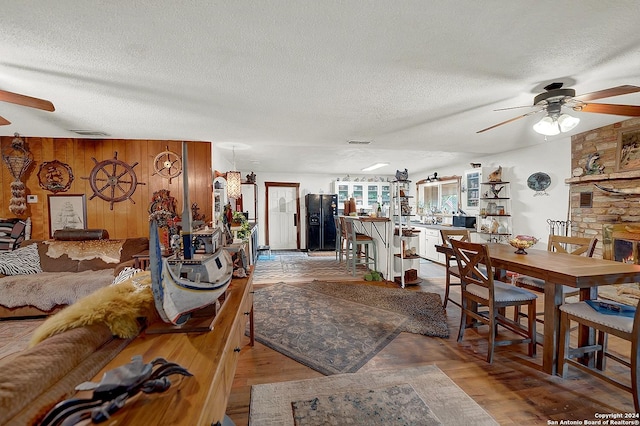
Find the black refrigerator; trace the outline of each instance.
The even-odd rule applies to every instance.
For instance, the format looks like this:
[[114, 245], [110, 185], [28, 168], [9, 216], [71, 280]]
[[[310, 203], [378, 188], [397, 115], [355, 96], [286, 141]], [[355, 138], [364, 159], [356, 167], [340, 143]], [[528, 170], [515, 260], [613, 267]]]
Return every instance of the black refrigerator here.
[[338, 213], [337, 208], [337, 194], [309, 194], [305, 195], [306, 213], [307, 250], [311, 251], [322, 250], [335, 250], [336, 236], [336, 228], [334, 218]]

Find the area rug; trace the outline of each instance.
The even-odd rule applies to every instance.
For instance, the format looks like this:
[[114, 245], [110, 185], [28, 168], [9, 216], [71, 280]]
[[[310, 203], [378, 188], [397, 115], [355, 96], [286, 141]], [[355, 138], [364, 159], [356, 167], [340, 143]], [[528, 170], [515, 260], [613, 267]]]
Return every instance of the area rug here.
[[254, 284], [260, 284], [284, 282], [307, 282], [317, 279], [337, 281], [362, 280], [367, 269], [362, 265], [358, 265], [358, 272], [354, 278], [347, 268], [346, 261], [337, 261], [331, 251], [332, 256], [310, 256], [305, 252], [284, 251], [284, 252], [273, 251], [271, 257], [265, 256], [259, 258], [254, 267], [253, 278]]
[[[401, 331], [418, 332], [428, 335], [448, 336], [445, 316], [437, 294], [393, 289], [357, 284], [315, 282], [302, 285], [293, 285], [281, 283], [258, 289], [254, 293], [255, 338], [261, 343], [309, 367], [326, 375], [350, 372], [355, 372], [396, 337]], [[406, 314], [413, 306], [416, 311], [426, 312], [432, 310], [436, 312], [421, 316]]]
[[292, 426], [339, 425], [477, 425], [498, 425], [496, 421], [435, 365], [395, 370], [379, 370], [370, 372], [342, 374], [312, 379], [257, 385], [252, 386], [249, 420], [249, 425]]

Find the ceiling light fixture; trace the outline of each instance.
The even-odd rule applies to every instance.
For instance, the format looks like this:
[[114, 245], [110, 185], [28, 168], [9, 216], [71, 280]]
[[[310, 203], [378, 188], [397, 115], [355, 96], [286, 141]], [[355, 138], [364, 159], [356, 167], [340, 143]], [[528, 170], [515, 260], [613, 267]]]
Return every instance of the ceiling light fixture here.
[[233, 149], [233, 165], [234, 171], [228, 171], [226, 176], [227, 184], [227, 193], [229, 198], [238, 199], [241, 195], [241, 173], [238, 171], [236, 171], [235, 152], [235, 146]]
[[386, 166], [390, 164], [389, 162], [380, 162], [364, 168], [360, 170], [363, 171], [370, 171]]
[[553, 136], [563, 132], [563, 133], [568, 132], [575, 128], [581, 120], [566, 113], [560, 113], [561, 106], [560, 104], [554, 105], [552, 104], [547, 107], [548, 114], [535, 124], [533, 126], [534, 131], [545, 136]]

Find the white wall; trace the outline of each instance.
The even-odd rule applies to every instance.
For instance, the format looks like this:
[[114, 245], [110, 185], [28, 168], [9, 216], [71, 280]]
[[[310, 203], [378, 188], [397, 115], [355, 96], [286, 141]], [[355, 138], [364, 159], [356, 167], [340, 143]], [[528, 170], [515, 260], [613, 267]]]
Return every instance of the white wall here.
[[266, 238], [265, 219], [267, 213], [265, 209], [266, 204], [265, 199], [265, 182], [280, 182], [299, 183], [300, 207], [300, 212], [299, 227], [300, 233], [301, 249], [306, 249], [306, 229], [305, 225], [306, 211], [304, 203], [304, 198], [306, 194], [313, 193], [323, 193], [328, 194], [332, 193], [332, 182], [337, 178], [333, 175], [323, 174], [301, 174], [279, 173], [265, 173], [255, 172], [258, 192], [258, 212], [259, 240], [261, 245], [265, 244]]
[[[523, 234], [536, 236], [545, 242], [548, 235], [547, 219], [560, 220], [567, 220], [569, 196], [569, 186], [564, 183], [565, 179], [571, 176], [571, 141], [568, 137], [550, 142], [543, 142], [535, 146], [488, 156], [479, 156], [474, 161], [488, 167], [503, 166], [503, 178], [511, 183], [511, 188], [513, 219], [513, 235]], [[306, 249], [306, 232], [304, 221], [306, 214], [304, 203], [304, 196], [309, 193], [333, 193], [332, 184], [338, 176], [326, 174], [263, 173], [255, 170], [257, 176], [259, 239], [261, 245], [266, 242], [265, 229], [265, 182], [287, 182], [300, 183], [301, 220], [300, 224], [301, 248]], [[535, 192], [527, 187], [527, 178], [534, 172], [545, 172], [551, 177], [551, 185], [547, 190], [548, 196], [534, 196]], [[441, 176], [461, 175], [471, 167], [468, 163], [451, 165], [434, 170]], [[213, 168], [223, 172], [233, 167], [219, 155], [214, 143], [214, 154]], [[435, 171], [430, 167], [428, 172], [410, 172], [409, 178], [413, 183], [426, 177]], [[251, 171], [241, 170], [243, 176]], [[538, 248], [544, 248], [544, 245], [539, 245]]]
[[[533, 235], [545, 243], [549, 233], [547, 219], [558, 220], [567, 220], [567, 216], [569, 200], [569, 186], [563, 181], [571, 176], [571, 140], [569, 136], [560, 140], [555, 140], [551, 142], [543, 142], [535, 146], [488, 156], [480, 156], [473, 161], [491, 168], [503, 167], [503, 180], [511, 182], [511, 188], [513, 223], [513, 234]], [[550, 195], [534, 196], [535, 192], [527, 187], [527, 178], [534, 172], [545, 172], [551, 177], [551, 186], [545, 191]], [[471, 168], [469, 163], [448, 166], [437, 170], [438, 175], [442, 176], [455, 175], [463, 175], [464, 171]], [[426, 173], [422, 175], [418, 173], [410, 178], [413, 182], [427, 177]], [[540, 242], [537, 248], [546, 248]]]

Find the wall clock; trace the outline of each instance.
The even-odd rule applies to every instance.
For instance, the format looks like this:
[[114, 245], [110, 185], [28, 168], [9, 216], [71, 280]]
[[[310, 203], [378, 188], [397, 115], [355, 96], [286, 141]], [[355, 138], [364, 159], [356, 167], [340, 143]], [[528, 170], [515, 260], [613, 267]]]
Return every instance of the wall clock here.
[[129, 165], [117, 158], [117, 152], [114, 152], [114, 158], [99, 162], [93, 157], [95, 165], [91, 172], [89, 177], [83, 177], [83, 179], [88, 179], [91, 187], [94, 193], [89, 199], [98, 197], [106, 201], [110, 202], [110, 209], [113, 210], [113, 203], [120, 202], [129, 199], [132, 203], [136, 203], [130, 198], [136, 190], [137, 185], [144, 185], [144, 183], [138, 182], [134, 169], [137, 164]]
[[537, 172], [530, 175], [527, 180], [527, 184], [530, 189], [536, 191], [536, 195], [548, 195], [545, 190], [551, 185], [551, 179], [549, 175], [545, 173], [541, 172]]
[[74, 179], [74, 175], [70, 166], [57, 160], [47, 162], [43, 162], [40, 166], [38, 173], [39, 186], [44, 189], [55, 193], [68, 191]]

